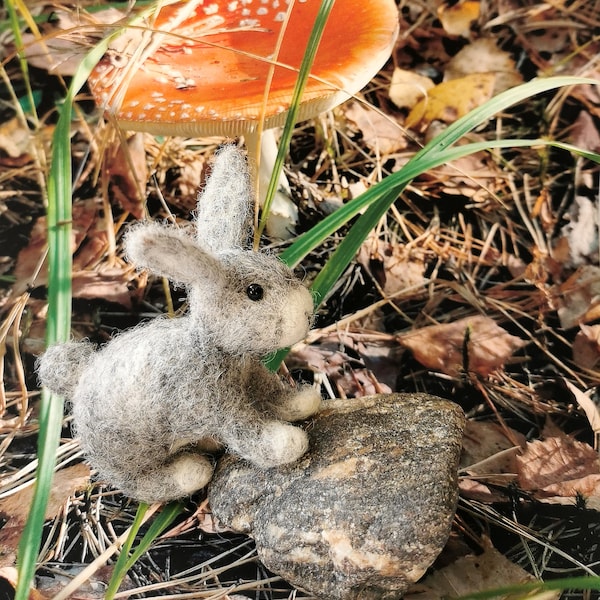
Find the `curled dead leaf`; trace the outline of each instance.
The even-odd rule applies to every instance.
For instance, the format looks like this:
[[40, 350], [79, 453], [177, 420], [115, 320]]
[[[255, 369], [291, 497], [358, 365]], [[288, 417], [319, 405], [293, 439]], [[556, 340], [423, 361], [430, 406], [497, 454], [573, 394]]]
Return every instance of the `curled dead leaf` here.
[[452, 123], [492, 97], [495, 84], [495, 75], [491, 73], [477, 73], [460, 78], [443, 82], [433, 87], [425, 98], [418, 102], [408, 115], [405, 124], [407, 128], [418, 128], [422, 131], [426, 129], [432, 121], [437, 120], [447, 123]]
[[[418, 583], [413, 585], [403, 597], [406, 600], [440, 600], [450, 597], [468, 596], [483, 591], [521, 583], [537, 581], [533, 576], [509, 560], [491, 545], [488, 539], [483, 554], [463, 556], [444, 568], [434, 571]], [[554, 600], [560, 597], [560, 591], [551, 590], [550, 592], [534, 596], [538, 600]], [[508, 600], [515, 597], [513, 593], [494, 596], [497, 600]]]
[[397, 338], [399, 343], [410, 350], [418, 361], [427, 368], [437, 370], [452, 376], [458, 376], [466, 370], [486, 377], [497, 369], [502, 368], [511, 355], [526, 344], [524, 340], [512, 335], [496, 324], [494, 320], [482, 315], [457, 320], [455, 322], [425, 327], [414, 332], [402, 335]]
[[588, 326], [581, 323], [580, 330], [576, 335], [572, 347], [572, 352], [573, 362], [580, 367], [587, 369], [594, 369], [600, 360], [600, 325], [596, 325]]
[[481, 4], [479, 0], [466, 0], [462, 2], [444, 3], [439, 6], [437, 10], [438, 17], [447, 34], [465, 37], [469, 37], [471, 24], [479, 18]]
[[398, 107], [412, 109], [427, 93], [435, 84], [429, 77], [424, 76], [412, 71], [399, 68], [395, 68], [392, 77], [389, 90], [389, 96], [392, 102]]
[[396, 152], [407, 147], [407, 142], [401, 128], [392, 117], [367, 107], [357, 102], [352, 102], [346, 107], [345, 112], [346, 117], [355, 124], [358, 129], [362, 134], [363, 140], [368, 147], [384, 155]]
[[416, 288], [420, 290], [425, 284], [425, 268], [424, 253], [422, 249], [397, 243], [393, 244], [371, 236], [362, 244], [357, 256], [357, 260], [377, 283], [386, 296], [392, 296], [402, 291]]
[[454, 80], [477, 73], [494, 74], [494, 84], [493, 95], [520, 84], [523, 79], [516, 67], [515, 62], [509, 53], [499, 48], [496, 39], [488, 38], [479, 38], [461, 49], [448, 63], [444, 72], [444, 81]]
[[600, 460], [597, 452], [590, 446], [567, 435], [560, 435], [555, 437], [529, 442], [521, 455], [515, 458], [519, 486], [523, 489], [535, 492], [538, 497], [558, 496], [563, 497], [573, 497], [579, 494], [588, 497], [592, 496], [600, 497]]
[[552, 288], [552, 294], [558, 308], [558, 315], [563, 328], [568, 329], [581, 323], [585, 323], [600, 318], [600, 268], [592, 265], [585, 265], [580, 268], [563, 283]]

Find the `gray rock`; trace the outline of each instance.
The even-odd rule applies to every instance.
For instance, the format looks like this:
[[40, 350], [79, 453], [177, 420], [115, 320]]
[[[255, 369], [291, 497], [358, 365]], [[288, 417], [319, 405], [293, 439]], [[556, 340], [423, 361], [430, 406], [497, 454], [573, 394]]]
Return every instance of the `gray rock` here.
[[398, 599], [409, 585], [419, 579], [441, 551], [448, 537], [457, 501], [457, 468], [462, 442], [464, 415], [456, 404], [425, 394], [389, 394], [353, 400], [330, 401], [307, 425], [310, 441], [310, 451], [296, 464], [263, 471], [242, 460], [227, 455], [222, 461], [209, 488], [209, 500], [214, 514], [227, 525], [254, 538], [261, 561], [271, 570], [296, 586], [324, 599]]

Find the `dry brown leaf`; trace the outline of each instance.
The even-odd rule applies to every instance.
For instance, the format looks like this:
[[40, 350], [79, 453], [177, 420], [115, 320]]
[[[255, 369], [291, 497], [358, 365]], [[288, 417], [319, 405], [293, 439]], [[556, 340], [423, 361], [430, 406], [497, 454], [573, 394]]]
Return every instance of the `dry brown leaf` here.
[[144, 214], [144, 195], [145, 185], [148, 178], [148, 171], [144, 141], [144, 134], [136, 133], [128, 137], [125, 149], [120, 143], [114, 144], [112, 150], [105, 157], [105, 167], [109, 175], [112, 193], [123, 208], [138, 219], [142, 218]]
[[425, 265], [423, 252], [420, 248], [410, 247], [397, 243], [392, 244], [371, 235], [362, 245], [358, 252], [357, 260], [378, 284], [386, 296], [392, 296], [397, 293], [412, 288], [422, 288], [425, 283]]
[[412, 109], [407, 118], [405, 124], [406, 128], [416, 128], [418, 125], [420, 130], [424, 130], [432, 121], [437, 120], [450, 123], [455, 121], [492, 97], [495, 83], [495, 75], [488, 73], [479, 73], [440, 83], [430, 90], [427, 96]]
[[[13, 274], [16, 280], [12, 290], [14, 297], [22, 294], [32, 283], [33, 274], [37, 271], [40, 262], [44, 255], [46, 247], [46, 238], [47, 222], [45, 217], [41, 217], [35, 221], [30, 237], [29, 244], [19, 252]], [[88, 200], [81, 202], [76, 202], [73, 206], [73, 234], [72, 249], [74, 253], [87, 236], [97, 218], [97, 206], [93, 200]], [[47, 281], [46, 269], [41, 270], [35, 282], [36, 286], [45, 285]]]
[[594, 369], [600, 360], [600, 325], [587, 326], [581, 323], [580, 330], [576, 335], [572, 347], [572, 354], [573, 362], [580, 367], [587, 369]]
[[524, 448], [526, 444], [526, 439], [524, 435], [512, 429], [507, 430], [494, 423], [489, 422], [469, 420], [466, 426], [463, 441], [463, 451], [461, 457], [461, 468], [470, 473], [514, 473], [513, 459], [509, 451], [520, 448]]
[[[487, 546], [482, 554], [462, 557], [446, 567], [433, 572], [418, 583], [411, 586], [404, 596], [404, 600], [441, 600], [445, 598], [465, 596], [486, 590], [517, 584], [537, 581], [532, 575], [510, 561], [493, 547], [488, 540]], [[560, 597], [560, 591], [551, 591], [542, 595], [536, 594], [535, 599], [553, 600]], [[512, 598], [512, 594], [493, 596], [497, 600]]]
[[463, 2], [453, 3], [445, 3], [439, 6], [437, 10], [437, 14], [444, 30], [450, 35], [469, 37], [472, 23], [478, 19], [480, 14], [480, 0], [464, 0]]
[[563, 267], [577, 267], [587, 264], [598, 255], [598, 208], [596, 204], [586, 197], [581, 195], [575, 197], [565, 216], [570, 221], [560, 229], [562, 237], [557, 240], [556, 245], [559, 249], [564, 262]]
[[28, 154], [30, 147], [32, 136], [31, 132], [23, 127], [20, 120], [17, 117], [0, 123], [0, 154], [4, 153], [9, 157], [15, 159]]
[[[0, 501], [0, 513], [7, 521], [0, 531], [0, 566], [9, 566], [13, 564], [17, 547], [26, 521], [33, 496], [33, 485], [31, 485]], [[60, 470], [55, 474], [45, 515], [47, 520], [57, 515], [64, 505], [69, 496], [88, 485], [90, 474], [90, 469], [86, 464], [80, 463]]]
[[575, 120], [569, 131], [570, 140], [572, 144], [580, 148], [594, 152], [600, 152], [600, 133], [591, 114], [585, 110], [581, 110], [578, 116]]
[[[55, 598], [89, 565], [85, 565], [61, 566], [60, 570], [57, 568], [47, 575], [39, 573], [36, 577], [38, 589], [45, 597]], [[79, 586], [77, 590], [68, 596], [69, 600], [102, 600], [106, 597], [105, 593], [114, 571], [114, 564], [109, 564], [98, 569], [84, 582]], [[126, 574], [119, 587], [119, 598], [125, 600], [131, 596], [127, 591], [136, 587], [132, 579]]]
[[38, 25], [44, 41], [39, 41], [34, 34], [26, 32], [23, 34], [24, 54], [29, 64], [38, 68], [47, 70], [55, 74], [70, 76], [74, 75], [82, 60], [96, 42], [105, 35], [105, 28], [93, 26], [100, 24], [114, 24], [125, 17], [124, 13], [114, 8], [109, 8], [89, 13], [83, 10], [77, 10], [71, 11], [63, 9], [59, 4], [46, 8], [53, 16]]
[[[398, 342], [412, 352], [416, 359], [427, 368], [437, 370], [452, 376], [459, 376], [467, 366], [469, 371], [485, 376], [502, 367], [515, 351], [527, 343], [497, 325], [493, 319], [481, 315], [461, 319], [451, 323], [429, 326], [398, 337]], [[465, 350], [469, 365], [465, 365]]]
[[597, 452], [590, 446], [567, 435], [561, 435], [528, 443], [524, 452], [515, 459], [518, 482], [522, 489], [535, 492], [538, 497], [545, 498], [550, 496], [569, 497], [575, 497], [578, 493], [588, 497], [600, 497], [600, 460]]
[[129, 284], [133, 278], [129, 269], [117, 267], [103, 267], [96, 271], [78, 271], [73, 273], [72, 284], [72, 293], [73, 297], [83, 299], [90, 299], [101, 298], [106, 301], [117, 303], [129, 309], [132, 304], [132, 291]]
[[582, 323], [590, 322], [600, 317], [600, 268], [592, 265], [585, 265], [580, 268], [563, 283], [553, 287], [552, 294], [558, 308], [558, 315], [563, 328], [568, 329]]
[[520, 450], [527, 443], [525, 437], [517, 431], [510, 429], [504, 429], [494, 423], [468, 420], [463, 439], [463, 451], [461, 457], [461, 471], [469, 475], [459, 478], [459, 488], [462, 496], [483, 502], [497, 502], [506, 500], [506, 496], [498, 491], [497, 486], [489, 487], [487, 483], [493, 483], [504, 487], [516, 479], [514, 463], [514, 458]]
[[[14, 597], [14, 591], [16, 590], [18, 579], [18, 570], [14, 567], [2, 567], [0, 570], [0, 580], [7, 582], [2, 587], [3, 597], [7, 598]], [[50, 597], [31, 587], [28, 596], [28, 600], [44, 600]], [[13, 593], [11, 597], [7, 588], [11, 588]]]
[[443, 183], [443, 190], [446, 195], [462, 195], [476, 202], [485, 201], [499, 189], [502, 174], [498, 166], [489, 159], [489, 154], [481, 152], [469, 155], [458, 159], [449, 164], [430, 170], [426, 177], [436, 179]]
[[407, 141], [401, 129], [393, 118], [380, 113], [357, 102], [352, 102], [346, 107], [345, 112], [346, 117], [355, 124], [358, 129], [362, 134], [363, 140], [369, 148], [384, 155], [396, 152], [407, 147]]
[[[592, 430], [596, 435], [600, 434], [600, 409], [596, 403], [592, 399], [588, 393], [584, 393], [567, 380], [563, 379], [566, 386], [574, 396], [577, 402], [586, 415]], [[598, 336], [598, 329], [600, 326], [594, 326]], [[583, 331], [584, 326], [582, 326]]]
[[[318, 343], [297, 345], [285, 360], [289, 368], [309, 367], [317, 372], [325, 374], [329, 380], [335, 387], [336, 394], [340, 397], [360, 397], [380, 393], [390, 393], [394, 385], [397, 359], [394, 355], [393, 348], [387, 347], [387, 354], [376, 356], [367, 344], [355, 341], [352, 337], [352, 332], [331, 334], [321, 338]], [[381, 379], [389, 379], [390, 386], [380, 379], [379, 372], [383, 373]]]
[[495, 75], [493, 95], [522, 83], [523, 79], [517, 69], [514, 61], [509, 53], [498, 48], [496, 40], [489, 38], [480, 38], [465, 46], [449, 61], [444, 71], [444, 81], [454, 80], [476, 73], [486, 73]]
[[420, 100], [426, 96], [428, 90], [434, 87], [434, 83], [430, 78], [409, 70], [405, 70], [398, 67], [393, 72], [389, 90], [389, 96], [391, 101], [398, 107], [412, 109]]

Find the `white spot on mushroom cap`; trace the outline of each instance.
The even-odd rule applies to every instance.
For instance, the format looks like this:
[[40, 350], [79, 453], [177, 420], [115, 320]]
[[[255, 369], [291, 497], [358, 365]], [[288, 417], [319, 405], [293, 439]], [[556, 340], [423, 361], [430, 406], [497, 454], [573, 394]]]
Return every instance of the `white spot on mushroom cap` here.
[[285, 19], [286, 13], [284, 12], [279, 12], [275, 15], [274, 20], [276, 22], [283, 22]]
[[241, 27], [257, 27], [260, 25], [260, 21], [258, 19], [254, 19], [248, 18], [250, 19], [244, 19], [240, 20], [239, 25]]
[[204, 7], [203, 10], [206, 15], [212, 15], [218, 13], [219, 9], [219, 7], [217, 3], [213, 3]]
[[263, 16], [268, 14], [268, 8], [264, 7], [260, 7], [262, 8], [257, 9], [256, 14], [259, 16]]
[[227, 10], [230, 12], [234, 12], [238, 7], [238, 2], [237, 0], [233, 0], [233, 1], [228, 2], [227, 6]]

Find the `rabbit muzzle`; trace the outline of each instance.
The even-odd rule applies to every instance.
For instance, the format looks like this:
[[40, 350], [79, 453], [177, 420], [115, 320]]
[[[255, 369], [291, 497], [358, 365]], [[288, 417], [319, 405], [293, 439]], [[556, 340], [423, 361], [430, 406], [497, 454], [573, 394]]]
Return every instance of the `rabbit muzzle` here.
[[282, 338], [280, 341], [280, 347], [287, 347], [292, 345], [305, 338], [313, 322], [314, 310], [314, 306], [312, 297], [309, 291], [304, 287], [300, 285], [288, 298], [286, 304], [286, 308], [282, 330]]

